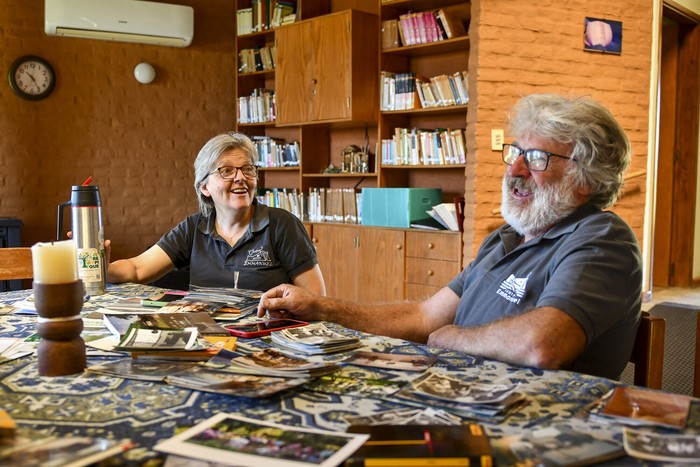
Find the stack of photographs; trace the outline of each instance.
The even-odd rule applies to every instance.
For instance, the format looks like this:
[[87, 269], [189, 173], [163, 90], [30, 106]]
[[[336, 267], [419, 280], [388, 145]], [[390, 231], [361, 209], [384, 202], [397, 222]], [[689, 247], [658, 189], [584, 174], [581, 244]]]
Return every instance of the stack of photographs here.
[[441, 409], [436, 409], [428, 407], [423, 409], [414, 408], [408, 409], [404, 408], [384, 411], [365, 416], [348, 416], [342, 418], [351, 426], [370, 425], [453, 425], [462, 425], [462, 419]]
[[429, 406], [442, 409], [455, 415], [480, 420], [501, 421], [530, 402], [523, 394], [516, 391], [518, 385], [486, 384], [464, 381], [433, 371], [428, 371], [392, 395], [392, 400], [401, 403], [414, 406]]
[[200, 391], [220, 394], [253, 398], [267, 397], [284, 390], [299, 386], [307, 382], [307, 378], [288, 378], [252, 375], [235, 374], [213, 370], [198, 365], [164, 378], [166, 383], [176, 386]]
[[340, 352], [355, 349], [362, 345], [358, 337], [348, 337], [328, 329], [323, 323], [314, 323], [306, 326], [281, 330], [277, 331], [271, 333], [272, 342], [282, 348], [314, 355]]
[[638, 458], [657, 462], [676, 463], [691, 463], [695, 465], [700, 465], [700, 437], [697, 433], [687, 434], [665, 434], [644, 430], [633, 429], [625, 427], [623, 432], [624, 448], [628, 455]]
[[502, 437], [492, 440], [492, 444], [497, 455], [497, 465], [540, 466], [585, 466], [597, 464], [624, 456], [625, 452], [622, 446], [613, 440], [595, 436], [595, 431], [580, 431], [567, 424], [558, 423], [518, 434]]
[[183, 371], [198, 364], [194, 362], [181, 362], [165, 360], [147, 360], [126, 358], [123, 359], [91, 365], [86, 368], [87, 372], [103, 375], [143, 381], [164, 381], [165, 378], [175, 373]]
[[185, 300], [208, 302], [220, 302], [225, 305], [220, 307], [214, 312], [213, 317], [218, 320], [238, 319], [248, 315], [256, 311], [262, 293], [261, 291], [235, 288], [210, 288], [191, 285], [189, 292]]
[[336, 363], [314, 362], [288, 356], [274, 349], [268, 348], [249, 355], [244, 355], [226, 350], [222, 350], [207, 362], [206, 366], [225, 372], [241, 374], [250, 374], [268, 376], [276, 376], [290, 378], [309, 378], [328, 374], [337, 371], [339, 367]]

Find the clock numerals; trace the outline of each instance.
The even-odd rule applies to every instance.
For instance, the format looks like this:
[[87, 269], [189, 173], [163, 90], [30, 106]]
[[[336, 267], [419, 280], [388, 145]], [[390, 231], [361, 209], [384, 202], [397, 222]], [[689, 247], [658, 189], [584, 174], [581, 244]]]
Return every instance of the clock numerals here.
[[21, 97], [31, 100], [37, 100], [45, 98], [52, 92], [54, 85], [54, 75], [50, 64], [40, 57], [30, 56], [25, 56], [15, 61], [11, 67], [9, 75], [10, 85], [14, 92]]

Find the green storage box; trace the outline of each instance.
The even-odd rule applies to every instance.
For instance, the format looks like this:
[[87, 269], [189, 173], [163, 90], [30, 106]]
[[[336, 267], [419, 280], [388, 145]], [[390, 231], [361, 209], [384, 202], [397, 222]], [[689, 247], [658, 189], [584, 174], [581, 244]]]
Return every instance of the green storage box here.
[[427, 213], [433, 206], [441, 202], [441, 190], [437, 188], [362, 188], [362, 224], [375, 226], [408, 228], [412, 222], [430, 217]]

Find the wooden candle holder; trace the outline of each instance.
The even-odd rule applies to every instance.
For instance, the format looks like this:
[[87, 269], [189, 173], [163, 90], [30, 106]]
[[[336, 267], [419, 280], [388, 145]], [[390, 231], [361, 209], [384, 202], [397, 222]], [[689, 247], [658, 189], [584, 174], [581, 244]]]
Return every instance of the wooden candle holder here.
[[80, 335], [83, 329], [83, 321], [80, 313], [83, 306], [83, 284], [81, 279], [73, 282], [61, 284], [49, 284], [33, 282], [34, 301], [38, 315], [37, 332], [41, 338], [37, 351], [39, 375], [44, 376], [62, 376], [75, 374], [83, 371], [86, 366], [86, 357], [85, 344]]

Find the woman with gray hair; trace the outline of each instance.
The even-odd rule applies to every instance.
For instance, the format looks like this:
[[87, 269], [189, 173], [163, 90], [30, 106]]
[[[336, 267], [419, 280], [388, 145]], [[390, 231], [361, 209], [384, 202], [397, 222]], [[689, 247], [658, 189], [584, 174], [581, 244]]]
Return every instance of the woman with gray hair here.
[[135, 257], [110, 263], [108, 269], [108, 281], [146, 283], [155, 281], [174, 269], [190, 267], [190, 285], [213, 287], [234, 287], [256, 290], [265, 290], [284, 283], [296, 285], [325, 296], [325, 285], [318, 263], [315, 250], [301, 221], [288, 211], [259, 204], [255, 197], [258, 179], [256, 163], [258, 159], [257, 151], [249, 138], [243, 134], [231, 132], [217, 135], [208, 141], [200, 151], [194, 163], [195, 179], [194, 186], [199, 202], [200, 211], [190, 215], [145, 252]]

